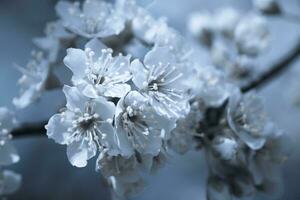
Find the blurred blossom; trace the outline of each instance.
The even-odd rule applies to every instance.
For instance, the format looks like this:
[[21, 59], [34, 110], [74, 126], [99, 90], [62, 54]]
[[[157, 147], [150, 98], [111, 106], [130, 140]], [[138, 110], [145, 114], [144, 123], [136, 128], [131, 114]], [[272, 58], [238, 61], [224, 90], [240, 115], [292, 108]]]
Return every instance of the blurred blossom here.
[[1, 169], [0, 172], [0, 197], [11, 194], [17, 191], [19, 188], [21, 184], [22, 178], [20, 175], [14, 172], [9, 170], [5, 170]]
[[4, 169], [2, 168], [13, 164], [19, 162], [20, 158], [16, 150], [11, 141], [12, 137], [13, 136], [9, 133], [16, 127], [16, 120], [13, 113], [6, 108], [4, 107], [0, 107], [0, 197], [10, 194], [14, 192], [20, 187], [21, 181], [21, 176], [9, 170]]
[[253, 0], [253, 3], [255, 7], [256, 8], [260, 11], [264, 13], [265, 14], [279, 14], [281, 11], [280, 7], [276, 0]]
[[5, 166], [13, 164], [19, 161], [19, 156], [15, 148], [12, 144], [10, 140], [12, 139], [12, 135], [10, 133], [16, 125], [16, 120], [13, 113], [6, 108], [4, 107], [0, 107], [0, 166]]
[[270, 39], [269, 31], [268, 28], [266, 20], [262, 17], [254, 15], [250, 15], [245, 17], [238, 23], [234, 33], [234, 38], [238, 49], [240, 53], [245, 54], [251, 56], [256, 56], [269, 45]]
[[232, 37], [235, 29], [241, 17], [240, 12], [235, 9], [229, 7], [225, 7], [217, 11], [215, 15], [216, 15], [215, 18], [216, 29], [226, 36], [228, 37]]
[[117, 8], [114, 4], [109, 3], [105, 1], [93, 0], [85, 0], [82, 5], [78, 2], [73, 3], [64, 1], [61, 1], [57, 4], [56, 9], [57, 13], [62, 20], [65, 27], [74, 33], [84, 37], [90, 38], [97, 37], [105, 37], [118, 34], [124, 29], [126, 20], [123, 9], [127, 8], [122, 4], [117, 4]]
[[226, 160], [234, 160], [237, 155], [239, 149], [238, 148], [238, 144], [236, 140], [232, 138], [220, 137], [215, 139], [213, 144], [212, 147], [215, 152], [221, 159]]
[[205, 107], [218, 107], [222, 105], [227, 99], [230, 96], [231, 92], [236, 86], [232, 85], [231, 83], [227, 81], [223, 73], [219, 70], [211, 66], [209, 67], [204, 67], [197, 70], [199, 70], [197, 75], [198, 81], [196, 87], [202, 89], [193, 89], [194, 91], [194, 96], [204, 103]]
[[231, 96], [229, 100], [229, 104], [227, 114], [227, 119], [230, 127], [241, 140], [247, 144], [250, 148], [255, 150], [259, 149], [263, 146], [266, 141], [266, 137], [268, 133], [267, 130], [268, 120], [264, 111], [263, 105], [260, 99], [253, 93], [249, 93], [243, 96], [238, 92]]
[[213, 43], [212, 42], [214, 36], [213, 32], [215, 28], [215, 23], [213, 17], [210, 13], [194, 13], [190, 15], [187, 23], [187, 27], [189, 31], [195, 38], [199, 39], [202, 44], [209, 46]]
[[[25, 68], [17, 66], [17, 69], [22, 73], [22, 77], [19, 79], [18, 84], [19, 84], [21, 88], [20, 92], [20, 96], [13, 99], [13, 104], [18, 108], [25, 108], [39, 98], [44, 90], [51, 87], [52, 81], [51, 83], [50, 68], [49, 63], [44, 57], [42, 53], [43, 52], [33, 52], [32, 55], [33, 58], [29, 61]], [[57, 83], [53, 83], [54, 86]]]
[[221, 69], [231, 68], [233, 64], [232, 61], [232, 52], [230, 51], [228, 51], [228, 49], [225, 45], [225, 44], [220, 42], [216, 42], [212, 47], [210, 52], [211, 56], [212, 63], [217, 67]]
[[51, 62], [56, 62], [59, 53], [60, 47], [63, 43], [66, 43], [71, 40], [74, 39], [74, 35], [65, 30], [61, 22], [62, 21], [57, 21], [53, 22], [49, 22], [46, 26], [45, 32], [46, 36], [44, 37], [34, 38], [33, 41], [36, 45], [38, 47], [43, 50], [47, 52], [48, 56], [48, 60]]
[[145, 9], [139, 8], [137, 14], [132, 20], [132, 30], [135, 36], [139, 39], [151, 44], [151, 43], [155, 43], [156, 39], [161, 35], [165, 35], [166, 32], [168, 28], [166, 23], [166, 19], [162, 18], [156, 19], [148, 13]]

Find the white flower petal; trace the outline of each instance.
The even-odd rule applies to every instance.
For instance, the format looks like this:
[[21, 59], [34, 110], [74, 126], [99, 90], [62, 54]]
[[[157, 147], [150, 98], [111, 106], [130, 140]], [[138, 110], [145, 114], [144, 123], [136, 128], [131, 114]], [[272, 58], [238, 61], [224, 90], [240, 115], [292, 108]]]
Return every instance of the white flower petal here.
[[101, 42], [96, 38], [94, 38], [88, 42], [85, 46], [85, 49], [89, 49], [93, 51], [94, 54], [95, 52], [94, 58], [99, 58], [101, 56], [102, 52], [101, 50], [103, 49], [107, 49], [109, 47], [107, 47]]
[[76, 87], [72, 87], [65, 85], [64, 84], [63, 91], [66, 97], [67, 101], [67, 108], [73, 111], [78, 108], [82, 111], [84, 111], [85, 103], [86, 102], [88, 101], [88, 98], [80, 93], [80, 92]]
[[118, 144], [118, 142], [116, 136], [115, 130], [111, 124], [109, 123], [104, 123], [99, 126], [99, 130], [100, 130], [102, 135], [106, 135], [105, 136], [101, 141], [101, 142], [105, 147], [108, 155], [112, 156], [116, 156], [120, 154], [120, 150]]
[[86, 56], [85, 52], [79, 49], [72, 48], [68, 48], [70, 49], [67, 49], [67, 55], [64, 59], [63, 61], [66, 66], [72, 71], [74, 76], [77, 78], [79, 78], [84, 77], [85, 73], [86, 65]]
[[112, 8], [111, 4], [104, 2], [106, 1], [92, 0], [87, 0], [89, 1], [84, 1], [83, 6], [83, 12], [86, 16], [88, 18], [99, 18], [99, 16], [109, 16], [110, 12]]
[[52, 139], [56, 142], [60, 144], [67, 144], [68, 142], [68, 138], [70, 135], [69, 131], [68, 133], [68, 128], [72, 126], [71, 121], [63, 119], [67, 116], [65, 114], [64, 116], [61, 114], [55, 114], [50, 118], [48, 123], [45, 127], [47, 131], [47, 136]]
[[87, 164], [87, 160], [88, 160], [96, 155], [97, 148], [95, 144], [96, 143], [93, 143], [89, 144], [88, 142], [84, 141], [80, 141], [76, 142], [76, 141], [67, 146], [67, 155], [70, 162], [73, 166], [81, 168], [86, 166]]
[[63, 21], [63, 25], [69, 28], [73, 31], [76, 30], [76, 26], [79, 26], [80, 22], [80, 12], [79, 7], [75, 5], [70, 2], [64, 1], [59, 1], [56, 6], [55, 8], [57, 13], [59, 17], [61, 17]]
[[114, 103], [108, 101], [104, 98], [103, 97], [99, 97], [93, 102], [95, 102], [94, 107], [94, 112], [98, 114], [99, 114], [100, 118], [105, 121], [106, 120], [113, 120], [115, 111], [115, 107]]
[[163, 65], [172, 64], [170, 65], [174, 64], [176, 59], [175, 58], [174, 53], [173, 55], [168, 47], [154, 47], [151, 51], [147, 53], [144, 59], [144, 63], [146, 66], [146, 67], [150, 68], [153, 66], [157, 66], [161, 63]]
[[[104, 90], [102, 86], [99, 86], [95, 87], [95, 86], [88, 83], [82, 83], [76, 86], [78, 87], [78, 88], [82, 93], [84, 95], [87, 97], [95, 99], [99, 97], [99, 90], [101, 91]], [[99, 89], [100, 87], [102, 89]]]
[[137, 59], [136, 59], [131, 63], [130, 68], [130, 69], [133, 75], [132, 80], [136, 86], [140, 89], [144, 88], [145, 85], [143, 84], [147, 83], [148, 70], [146, 70], [143, 64]]
[[0, 165], [3, 166], [10, 165], [15, 163], [19, 161], [20, 159], [19, 155], [17, 153], [16, 149], [12, 144], [11, 142], [7, 141], [2, 145], [0, 145]]
[[115, 84], [113, 85], [108, 88], [107, 87], [105, 93], [104, 91], [104, 96], [113, 97], [118, 97], [120, 98], [126, 95], [131, 89], [130, 85], [126, 84]]

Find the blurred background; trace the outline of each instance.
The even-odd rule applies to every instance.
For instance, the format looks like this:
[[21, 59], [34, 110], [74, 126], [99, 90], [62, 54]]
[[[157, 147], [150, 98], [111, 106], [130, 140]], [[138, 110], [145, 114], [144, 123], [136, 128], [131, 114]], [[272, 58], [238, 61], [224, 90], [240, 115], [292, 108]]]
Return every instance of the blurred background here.
[[[94, 167], [95, 160], [90, 161], [88, 167], [80, 169], [71, 166], [67, 159], [64, 146], [55, 144], [52, 140], [40, 137], [34, 138], [21, 138], [14, 140], [22, 160], [10, 168], [23, 175], [23, 184], [18, 192], [8, 197], [11, 199], [30, 199], [81, 200], [85, 199], [94, 200], [109, 200], [109, 194], [99, 174], [95, 172]], [[43, 36], [43, 28], [47, 22], [56, 19], [54, 8], [56, 0], [0, 0], [0, 106], [7, 106], [12, 109], [11, 101], [18, 93], [17, 81], [20, 75], [13, 67], [14, 62], [22, 65], [26, 63], [33, 48], [32, 37]], [[285, 130], [295, 143], [294, 148], [290, 158], [283, 167], [282, 172], [285, 190], [284, 195], [281, 199], [288, 200], [300, 200], [300, 189], [299, 185], [300, 177], [299, 169], [300, 163], [300, 141], [300, 107], [293, 106], [290, 101], [289, 91], [293, 82], [298, 80], [300, 83], [300, 60], [279, 77], [258, 92], [265, 98], [266, 108], [271, 117], [281, 128]], [[207, 169], [201, 152], [191, 152], [184, 156], [176, 156], [155, 176], [151, 177], [145, 190], [136, 200], [187, 200], [205, 200], [205, 188]], [[185, 36], [187, 16], [194, 11], [216, 10], [223, 6], [229, 6], [246, 11], [252, 9], [250, 0], [188, 0], [182, 1], [176, 0], [157, 0], [149, 8], [155, 16], [166, 16], [170, 25], [177, 29]], [[272, 45], [258, 60], [259, 65], [264, 69], [274, 63], [292, 47], [296, 39], [300, 37], [300, 24], [290, 23], [277, 17], [268, 19], [272, 34]], [[45, 94], [38, 103], [31, 106], [24, 110], [16, 112], [22, 122], [47, 120], [61, 106], [63, 99], [61, 92], [54, 91]], [[296, 0], [281, 0], [280, 2], [286, 11], [300, 15], [300, 2]]]

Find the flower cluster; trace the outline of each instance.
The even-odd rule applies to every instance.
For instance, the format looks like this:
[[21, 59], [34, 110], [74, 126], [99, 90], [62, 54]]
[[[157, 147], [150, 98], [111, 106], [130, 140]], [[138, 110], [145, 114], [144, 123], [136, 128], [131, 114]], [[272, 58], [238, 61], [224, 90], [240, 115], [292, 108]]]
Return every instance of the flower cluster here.
[[8, 109], [4, 107], [0, 107], [0, 197], [10, 194], [16, 191], [19, 187], [21, 183], [21, 176], [12, 171], [3, 168], [5, 167], [13, 164], [18, 162], [20, 158], [19, 157], [16, 150], [11, 141], [12, 137], [10, 133], [16, 124], [16, 120], [14, 118], [13, 113], [11, 113]]
[[[267, 195], [280, 197], [282, 190], [281, 179], [278, 173], [280, 164], [285, 161], [289, 153], [287, 147], [289, 143], [286, 137], [282, 131], [276, 128], [274, 124], [270, 122], [263, 110], [263, 106], [261, 100], [253, 93], [248, 93], [242, 96], [239, 91], [235, 91], [230, 97], [228, 102], [221, 115], [220, 119], [221, 123], [217, 127], [223, 127], [214, 129], [218, 131], [208, 131], [209, 135], [209, 140], [203, 139], [204, 145], [211, 146], [206, 153], [208, 158], [208, 164], [211, 169], [207, 187], [208, 196], [212, 199], [230, 199], [233, 197], [243, 198], [244, 197], [250, 197], [260, 193]], [[208, 130], [213, 128], [209, 126]], [[203, 138], [207, 137], [204, 134]]]
[[20, 96], [13, 99], [13, 103], [17, 108], [22, 109], [27, 107], [36, 101], [41, 96], [44, 91], [49, 90], [55, 89], [60, 87], [60, 81], [56, 76], [54, 72], [54, 64], [59, 63], [59, 56], [61, 51], [65, 50], [65, 46], [68, 46], [74, 38], [74, 35], [66, 31], [62, 25], [61, 21], [55, 21], [47, 24], [45, 31], [46, 36], [44, 37], [35, 38], [33, 41], [36, 46], [39, 50], [33, 50], [31, 54], [32, 58], [27, 63], [26, 67], [16, 66], [18, 70], [22, 73], [22, 77], [19, 79], [18, 83], [21, 89], [20, 92]]
[[[176, 153], [183, 154], [190, 150], [203, 150], [210, 170], [207, 185], [207, 198], [216, 200], [249, 197], [261, 192], [265, 193], [278, 191], [279, 181], [273, 173], [278, 172], [278, 166], [286, 159], [287, 154], [284, 134], [269, 119], [263, 109], [263, 104], [254, 92], [243, 94], [240, 90], [241, 83], [253, 75], [254, 60], [268, 45], [270, 36], [265, 20], [260, 15], [250, 14], [242, 17], [239, 12], [231, 8], [222, 9], [214, 14], [206, 13], [193, 13], [188, 22], [188, 28], [191, 34], [199, 40], [209, 52], [213, 66], [204, 66], [197, 58], [198, 49], [167, 24], [165, 17], [157, 19], [133, 0], [117, 0], [113, 1], [93, 0], [86, 0], [81, 3], [62, 1], [57, 4], [56, 10], [60, 19], [47, 25], [44, 37], [37, 38], [33, 41], [42, 52], [35, 53], [26, 68], [18, 67], [23, 74], [19, 82], [21, 86], [21, 96], [12, 101], [17, 107], [24, 108], [36, 100], [46, 89], [61, 88], [66, 98], [66, 106], [50, 118], [46, 126], [47, 136], [62, 145], [66, 145], [67, 158], [73, 166], [81, 168], [87, 166], [89, 160], [96, 157], [96, 170], [101, 172], [113, 190], [116, 197], [121, 199], [133, 196], [142, 191], [145, 185], [146, 174], [155, 172], [165, 164], [170, 154]], [[63, 86], [54, 74], [54, 67], [62, 63], [72, 72], [71, 83]], [[8, 144], [10, 128], [3, 128], [6, 138], [4, 144]], [[14, 152], [11, 159], [18, 160]], [[0, 115], [0, 123], [6, 115]], [[11, 176], [4, 172], [3, 176]]]
[[64, 26], [73, 33], [83, 37], [90, 38], [101, 37], [101, 38], [119, 34], [125, 27], [125, 24], [128, 18], [130, 18], [131, 14], [135, 8], [135, 2], [128, 0], [118, 0], [113, 4], [108, 2], [96, 0], [86, 0], [81, 4], [78, 2], [73, 3], [64, 1], [59, 2], [56, 7], [57, 13], [62, 20]]
[[244, 82], [252, 79], [253, 75], [257, 70], [255, 70], [255, 62], [254, 58], [258, 56], [269, 44], [270, 38], [266, 20], [261, 16], [252, 13], [242, 16], [240, 12], [230, 7], [226, 7], [219, 10], [214, 14], [208, 13], [193, 13], [188, 20], [188, 30], [194, 37], [198, 38], [201, 43], [209, 49], [211, 57], [211, 63], [226, 73], [229, 79], [237, 81], [237, 84], [244, 84]]
[[[130, 182], [135, 187], [142, 179], [139, 175], [141, 166], [148, 169], [155, 168], [155, 162], [162, 157], [166, 148], [165, 144], [175, 126], [175, 121], [188, 113], [189, 107], [187, 89], [184, 84], [184, 66], [176, 60], [174, 54], [166, 47], [156, 46], [146, 54], [143, 61], [137, 59], [131, 60], [131, 56], [119, 54], [113, 57], [113, 50], [107, 47], [97, 39], [93, 39], [85, 45], [85, 50], [71, 48], [67, 50], [67, 55], [64, 59], [64, 63], [73, 73], [72, 82], [74, 86], [64, 86], [63, 90], [67, 100], [66, 108], [63, 112], [53, 116], [46, 127], [48, 137], [53, 139], [58, 143], [67, 145], [67, 154], [71, 164], [77, 167], [84, 167], [89, 159], [100, 153], [96, 166], [111, 181], [114, 188], [123, 188], [124, 192], [132, 189], [126, 188]], [[126, 176], [133, 175], [138, 177], [133, 180], [126, 180], [133, 178]], [[130, 169], [126, 168], [128, 164]]]

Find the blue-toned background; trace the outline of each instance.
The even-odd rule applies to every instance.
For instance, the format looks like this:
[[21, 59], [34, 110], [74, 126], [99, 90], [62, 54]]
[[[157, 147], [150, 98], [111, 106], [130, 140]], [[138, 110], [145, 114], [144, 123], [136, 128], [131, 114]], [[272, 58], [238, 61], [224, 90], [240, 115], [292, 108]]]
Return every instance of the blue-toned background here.
[[[17, 172], [23, 175], [23, 184], [20, 190], [9, 199], [25, 199], [36, 200], [45, 199], [65, 200], [69, 199], [76, 200], [108, 200], [108, 192], [102, 182], [99, 174], [94, 171], [94, 160], [90, 161], [90, 165], [83, 169], [78, 169], [71, 166], [67, 159], [64, 146], [57, 145], [51, 140], [44, 138], [23, 138], [15, 141], [21, 157], [21, 162], [11, 167]], [[54, 10], [55, 0], [0, 0], [0, 106], [7, 106], [12, 108], [11, 99], [17, 95], [18, 89], [16, 83], [20, 75], [13, 67], [13, 63], [25, 64], [33, 47], [31, 40], [33, 37], [42, 36], [45, 22], [56, 19]], [[300, 174], [299, 170], [300, 164], [300, 146], [296, 144], [300, 143], [300, 108], [292, 107], [288, 99], [288, 91], [293, 80], [300, 79], [300, 61], [278, 79], [259, 92], [265, 99], [266, 107], [273, 120], [282, 128], [286, 130], [295, 143], [295, 147], [292, 156], [283, 168], [283, 174], [285, 190], [283, 200], [300, 200]], [[192, 152], [185, 156], [178, 156], [168, 162], [167, 166], [149, 180], [149, 185], [141, 196], [136, 200], [204, 200], [205, 194], [206, 167], [202, 154], [198, 152]], [[247, 11], [251, 6], [251, 0], [158, 0], [149, 8], [157, 16], [167, 16], [170, 24], [184, 33], [187, 15], [192, 11], [213, 10], [224, 5], [230, 5]], [[260, 67], [265, 68], [269, 66], [287, 52], [300, 35], [300, 26], [274, 18], [270, 20], [270, 24], [272, 32], [272, 46], [259, 60]], [[17, 112], [20, 117], [21, 121], [36, 121], [48, 119], [63, 102], [62, 92], [51, 92], [44, 95], [40, 101], [27, 109]], [[300, 15], [300, 4], [295, 0], [280, 0], [286, 10]], [[208, 58], [199, 58], [204, 60]]]

